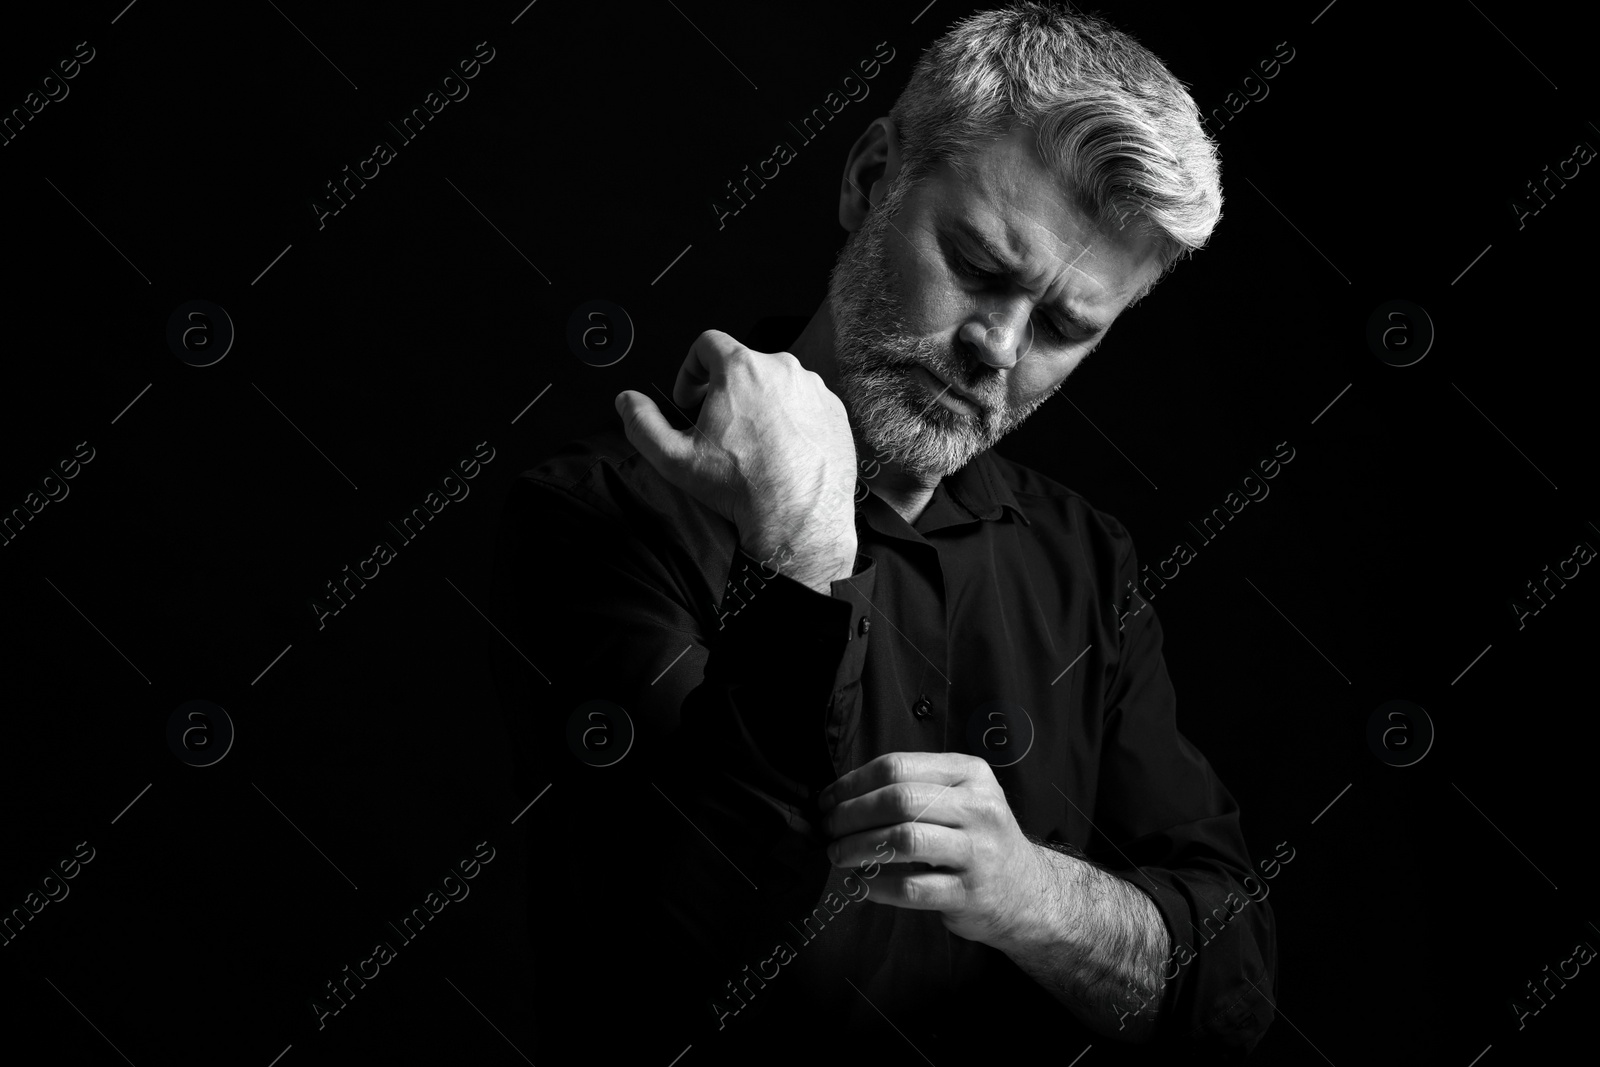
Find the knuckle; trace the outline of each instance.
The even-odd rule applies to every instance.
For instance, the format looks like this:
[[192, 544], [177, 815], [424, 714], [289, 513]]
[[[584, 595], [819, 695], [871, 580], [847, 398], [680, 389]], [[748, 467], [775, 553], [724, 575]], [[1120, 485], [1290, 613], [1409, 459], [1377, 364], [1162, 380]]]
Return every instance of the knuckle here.
[[703, 344], [727, 358], [733, 358], [741, 356], [747, 353], [749, 349], [732, 336], [722, 331], [713, 329], [705, 331], [700, 335], [699, 343]]
[[998, 822], [1009, 809], [1003, 798], [989, 791], [981, 791], [977, 794], [978, 800], [978, 809], [981, 816], [992, 822]]
[[967, 801], [968, 809], [974, 817], [985, 822], [989, 821], [993, 814], [993, 804], [991, 796], [982, 790], [972, 792]]

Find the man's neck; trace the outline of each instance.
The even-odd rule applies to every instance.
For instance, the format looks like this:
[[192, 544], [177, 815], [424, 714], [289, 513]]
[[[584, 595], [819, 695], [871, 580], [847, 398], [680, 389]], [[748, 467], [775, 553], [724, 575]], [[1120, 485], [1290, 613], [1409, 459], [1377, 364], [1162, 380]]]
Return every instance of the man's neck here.
[[[828, 302], [824, 299], [790, 349], [802, 365], [818, 374], [830, 391], [843, 398], [839, 385], [839, 370], [834, 350], [834, 326]], [[930, 483], [911, 477], [894, 460], [880, 464], [874, 476], [868, 483], [870, 490], [888, 503], [909, 525], [913, 525], [931, 500], [937, 479]], [[851, 412], [851, 422], [858, 457], [871, 457], [874, 451], [862, 438], [858, 421]]]
[[883, 499], [912, 527], [930, 502], [934, 489], [917, 487], [909, 489], [894, 487], [885, 484], [885, 475], [881, 474], [869, 484], [871, 491]]

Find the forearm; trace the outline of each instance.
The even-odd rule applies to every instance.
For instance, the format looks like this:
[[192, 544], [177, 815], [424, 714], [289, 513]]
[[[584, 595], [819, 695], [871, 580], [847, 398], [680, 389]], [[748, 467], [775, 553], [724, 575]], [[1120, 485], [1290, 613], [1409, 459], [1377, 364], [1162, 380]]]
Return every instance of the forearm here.
[[1015, 964], [1068, 1008], [1079, 1021], [1097, 1032], [1133, 1042], [1148, 1041], [1153, 1031], [1165, 984], [1161, 977], [1163, 962], [1169, 954], [1169, 936], [1162, 917], [1150, 898], [1125, 880], [1064, 853], [1034, 843], [1033, 850], [1043, 870], [1043, 892], [1022, 925], [1022, 933], [999, 946]]

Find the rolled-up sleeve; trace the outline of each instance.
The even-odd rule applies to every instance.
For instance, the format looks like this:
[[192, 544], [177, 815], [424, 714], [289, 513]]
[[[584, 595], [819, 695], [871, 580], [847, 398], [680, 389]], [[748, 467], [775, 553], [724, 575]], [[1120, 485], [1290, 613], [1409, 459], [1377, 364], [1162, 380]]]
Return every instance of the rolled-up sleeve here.
[[[1274, 1017], [1275, 926], [1264, 881], [1253, 875], [1236, 802], [1200, 751], [1178, 731], [1175, 692], [1162, 655], [1162, 630], [1151, 603], [1135, 596], [1121, 622], [1119, 655], [1106, 692], [1099, 784], [1095, 803], [1097, 832], [1086, 852], [1150, 896], [1166, 924], [1173, 952], [1164, 965], [1165, 991], [1155, 1040], [1219, 1058], [1241, 1057], [1253, 1049]], [[1130, 590], [1139, 566], [1130, 543], [1118, 565], [1118, 588]]]

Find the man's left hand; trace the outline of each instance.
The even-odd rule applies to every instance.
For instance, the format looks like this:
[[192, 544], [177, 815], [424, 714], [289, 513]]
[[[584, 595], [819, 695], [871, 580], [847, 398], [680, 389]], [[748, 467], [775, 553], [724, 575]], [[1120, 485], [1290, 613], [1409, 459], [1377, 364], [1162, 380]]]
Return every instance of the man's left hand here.
[[884, 861], [879, 849], [885, 840], [893, 850], [894, 866], [885, 865], [871, 883], [870, 899], [897, 907], [939, 911], [947, 928], [962, 937], [1000, 948], [1027, 936], [1050, 903], [1044, 899], [1052, 884], [1036, 847], [1024, 836], [987, 761], [956, 753], [901, 752], [882, 755], [837, 779], [819, 798], [829, 839], [828, 856], [836, 867], [850, 867]]

